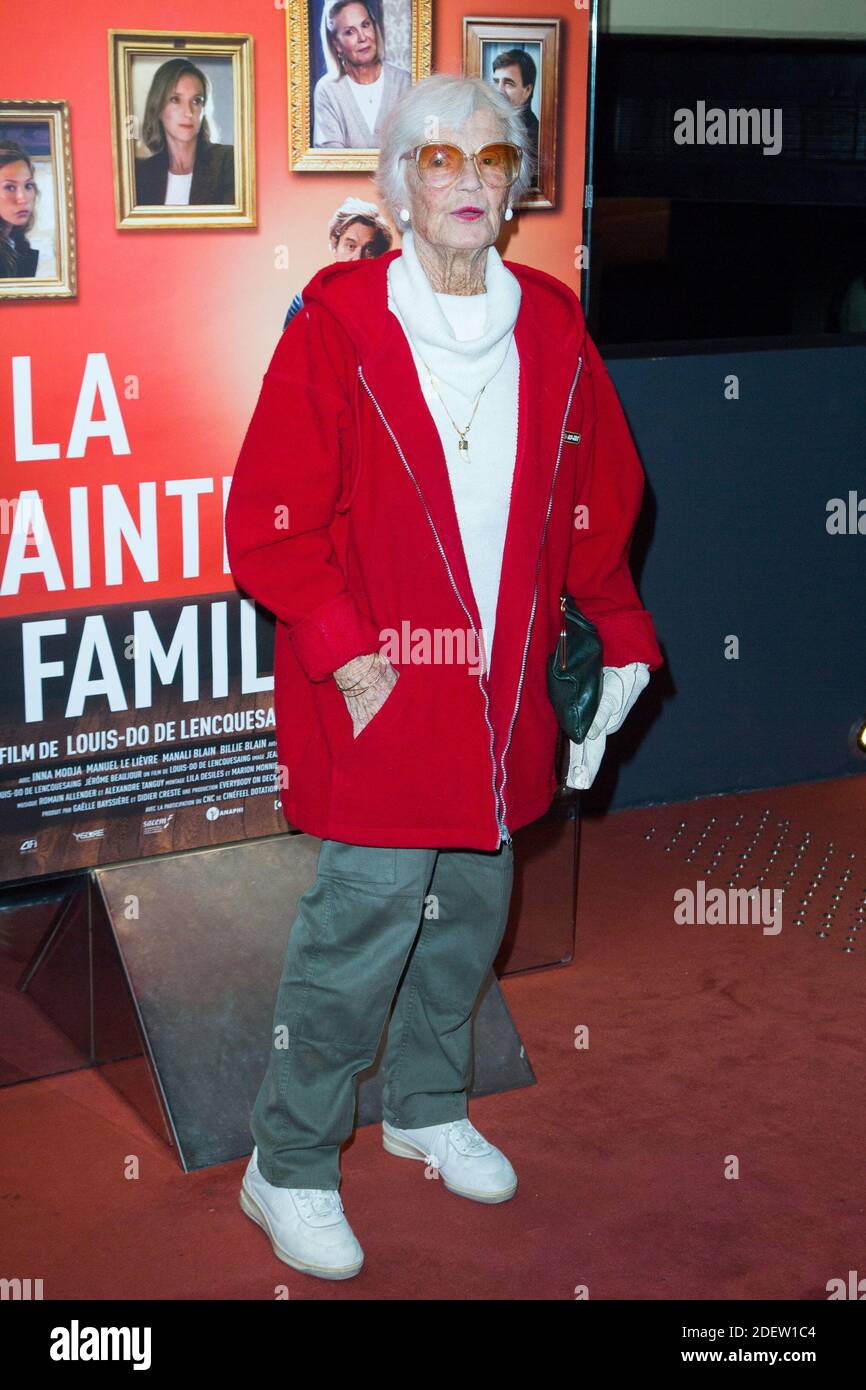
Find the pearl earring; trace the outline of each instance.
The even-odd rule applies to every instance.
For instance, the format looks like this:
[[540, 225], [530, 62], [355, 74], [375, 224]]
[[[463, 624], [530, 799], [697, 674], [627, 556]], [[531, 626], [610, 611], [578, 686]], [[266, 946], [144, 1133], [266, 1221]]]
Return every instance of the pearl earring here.
[[509, 221], [513, 218], [513, 211], [510, 206], [506, 208], [504, 215], [504, 220]]
[[405, 222], [409, 222], [410, 218], [410, 210], [404, 207], [400, 211], [400, 216], [401, 220]]

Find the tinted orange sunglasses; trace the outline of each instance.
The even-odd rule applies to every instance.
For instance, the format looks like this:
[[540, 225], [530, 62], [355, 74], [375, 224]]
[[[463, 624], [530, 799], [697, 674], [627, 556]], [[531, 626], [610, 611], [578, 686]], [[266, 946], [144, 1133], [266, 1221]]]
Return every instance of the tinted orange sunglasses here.
[[519, 146], [509, 142], [498, 142], [486, 144], [470, 155], [455, 145], [445, 142], [426, 142], [407, 151], [400, 158], [413, 158], [421, 180], [431, 187], [445, 187], [456, 181], [463, 171], [467, 158], [473, 160], [480, 179], [491, 187], [504, 187], [513, 184], [519, 172], [523, 154]]

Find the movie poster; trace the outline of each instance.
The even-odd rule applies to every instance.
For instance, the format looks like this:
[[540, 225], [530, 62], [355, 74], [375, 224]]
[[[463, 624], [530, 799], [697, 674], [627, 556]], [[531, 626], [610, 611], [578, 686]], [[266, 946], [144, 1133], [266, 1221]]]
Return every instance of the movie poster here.
[[466, 16], [448, 0], [385, 0], [379, 42], [353, 54], [327, 6], [214, 0], [205, 17], [190, 6], [151, 5], [146, 16], [125, 7], [123, 30], [110, 0], [75, 6], [48, 0], [16, 12], [16, 45], [0, 50], [0, 843], [0, 880], [7, 882], [288, 831], [281, 807], [273, 708], [274, 619], [236, 589], [225, 552], [224, 515], [232, 473], [271, 356], [315, 272], [330, 261], [383, 255], [400, 244], [392, 216], [377, 200], [375, 131], [386, 110], [333, 104], [345, 58], [363, 98], [365, 62], [388, 72], [387, 99], [436, 69], [481, 77], [507, 97], [527, 125], [537, 175], [500, 249], [504, 257], [540, 266], [581, 288], [589, 21], [587, 4], [493, 20]]

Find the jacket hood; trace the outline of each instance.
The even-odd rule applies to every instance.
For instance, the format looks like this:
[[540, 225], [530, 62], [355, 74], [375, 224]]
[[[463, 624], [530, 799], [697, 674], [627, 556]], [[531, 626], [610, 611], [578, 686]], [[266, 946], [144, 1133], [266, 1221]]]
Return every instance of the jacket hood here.
[[[346, 262], [334, 262], [320, 269], [302, 290], [303, 303], [318, 302], [336, 318], [360, 347], [374, 352], [381, 343], [387, 327], [387, 267], [402, 252], [398, 247], [377, 258]], [[585, 323], [581, 303], [574, 291], [562, 281], [540, 269], [503, 258], [503, 263], [520, 282], [522, 294], [520, 315], [526, 313], [567, 350], [571, 341], [584, 337]]]

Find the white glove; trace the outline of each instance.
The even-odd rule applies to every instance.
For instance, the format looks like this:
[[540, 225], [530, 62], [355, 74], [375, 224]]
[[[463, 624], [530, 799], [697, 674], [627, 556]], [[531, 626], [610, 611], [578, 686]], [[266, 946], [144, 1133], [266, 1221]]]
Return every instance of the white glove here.
[[605, 751], [607, 735], [616, 732], [621, 726], [638, 697], [649, 682], [649, 667], [644, 663], [636, 662], [622, 667], [603, 666], [603, 687], [598, 709], [584, 741], [580, 745], [570, 740], [570, 758], [566, 784], [569, 788], [587, 790], [593, 783]]

